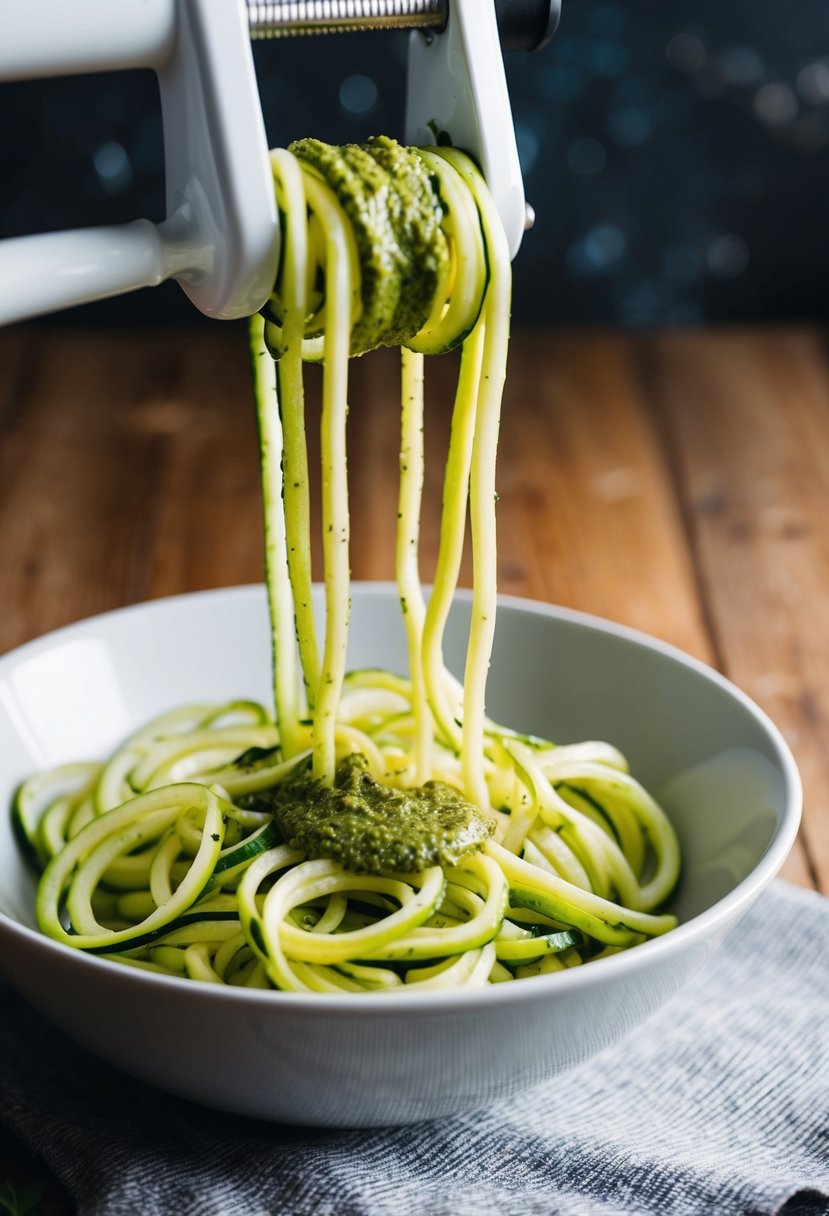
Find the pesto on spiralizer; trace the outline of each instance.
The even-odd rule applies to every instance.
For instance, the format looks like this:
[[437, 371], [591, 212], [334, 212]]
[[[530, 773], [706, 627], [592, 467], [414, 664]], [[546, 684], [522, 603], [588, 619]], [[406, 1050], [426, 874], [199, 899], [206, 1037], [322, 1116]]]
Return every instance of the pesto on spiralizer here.
[[362, 145], [352, 144], [336, 147], [311, 138], [294, 142], [289, 150], [321, 176], [330, 187], [351, 222], [359, 256], [362, 314], [352, 329], [351, 354], [361, 354], [382, 345], [401, 345], [418, 333], [430, 315], [441, 278], [447, 276], [450, 254], [441, 226], [441, 204], [427, 168], [415, 149], [406, 148], [386, 137], [375, 137]]

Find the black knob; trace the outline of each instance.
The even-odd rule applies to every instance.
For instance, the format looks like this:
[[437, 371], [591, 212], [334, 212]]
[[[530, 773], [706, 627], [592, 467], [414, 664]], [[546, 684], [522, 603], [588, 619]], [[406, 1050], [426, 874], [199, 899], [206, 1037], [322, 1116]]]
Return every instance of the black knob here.
[[559, 23], [561, 8], [561, 0], [496, 0], [496, 13], [502, 50], [539, 50], [550, 42]]

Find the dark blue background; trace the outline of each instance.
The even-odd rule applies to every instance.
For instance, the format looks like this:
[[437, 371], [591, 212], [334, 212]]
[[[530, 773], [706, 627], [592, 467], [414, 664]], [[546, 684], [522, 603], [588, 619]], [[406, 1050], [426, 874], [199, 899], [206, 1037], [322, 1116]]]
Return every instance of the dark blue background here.
[[[516, 262], [515, 315], [517, 322], [675, 324], [742, 319], [824, 317], [829, 309], [826, 219], [829, 202], [829, 10], [825, 0], [564, 0], [562, 26], [551, 47], [537, 55], [510, 54], [506, 62], [528, 195], [538, 219]], [[163, 214], [161, 127], [156, 84], [150, 72], [0, 85], [0, 236]], [[406, 35], [366, 34], [256, 44], [255, 57], [270, 142], [280, 145], [306, 133], [341, 142], [380, 132], [401, 134]], [[193, 310], [173, 284], [75, 314], [75, 319], [192, 321]]]

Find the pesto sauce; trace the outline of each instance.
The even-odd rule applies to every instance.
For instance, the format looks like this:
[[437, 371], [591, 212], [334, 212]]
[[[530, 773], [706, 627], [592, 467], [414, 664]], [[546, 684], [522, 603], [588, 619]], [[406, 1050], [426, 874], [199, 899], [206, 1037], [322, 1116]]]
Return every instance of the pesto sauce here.
[[406, 147], [387, 137], [381, 136], [368, 139], [364, 149], [389, 173], [394, 187], [389, 200], [389, 213], [400, 248], [408, 255], [400, 261], [400, 292], [394, 324], [401, 343], [413, 337], [423, 326], [431, 313], [436, 291], [449, 266], [449, 249], [441, 226], [442, 204], [434, 186], [431, 173], [415, 149]]
[[416, 335], [430, 316], [437, 289], [449, 266], [449, 248], [440, 225], [441, 208], [427, 168], [414, 149], [405, 148], [387, 137], [375, 137], [363, 145], [331, 146], [313, 138], [292, 142], [289, 151], [317, 170], [334, 193], [352, 223], [360, 267], [362, 313], [353, 327], [351, 353], [360, 354], [381, 345], [401, 345]]
[[455, 789], [436, 781], [406, 791], [382, 785], [370, 775], [366, 758], [354, 753], [338, 765], [333, 788], [311, 777], [304, 762], [288, 779], [257, 799], [260, 807], [266, 802], [286, 843], [313, 858], [332, 858], [352, 872], [378, 875], [417, 872], [434, 865], [454, 866], [468, 853], [481, 848], [492, 832], [492, 824]]

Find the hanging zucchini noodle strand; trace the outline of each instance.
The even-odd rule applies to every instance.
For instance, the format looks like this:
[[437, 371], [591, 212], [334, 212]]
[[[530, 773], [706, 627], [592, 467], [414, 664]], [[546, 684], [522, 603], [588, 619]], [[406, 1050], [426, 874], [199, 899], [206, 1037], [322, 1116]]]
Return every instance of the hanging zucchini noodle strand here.
[[[569, 969], [667, 932], [677, 920], [661, 910], [679, 878], [677, 837], [660, 807], [630, 774], [625, 758], [607, 742], [557, 745], [498, 725], [486, 716], [485, 692], [496, 614], [495, 465], [509, 326], [511, 266], [497, 211], [474, 162], [452, 147], [409, 149], [381, 137], [340, 149], [309, 139], [270, 154], [283, 240], [274, 293], [249, 328], [259, 427], [275, 713], [252, 701], [187, 705], [155, 718], [102, 762], [67, 764], [27, 779], [14, 796], [13, 819], [20, 845], [38, 870], [37, 923], [53, 939], [124, 965], [215, 984], [327, 994], [471, 988]], [[408, 677], [380, 669], [346, 671], [350, 602], [348, 473], [346, 443], [349, 359], [382, 345], [401, 347], [401, 417], [395, 570], [408, 654]], [[424, 356], [460, 347], [462, 353], [445, 467], [438, 551], [429, 600], [422, 590], [419, 548], [424, 476]], [[304, 362], [321, 362], [320, 485], [325, 612], [318, 626], [312, 597], [311, 496], [303, 376]], [[444, 636], [459, 577], [468, 514], [474, 588], [462, 683], [444, 665]]]

